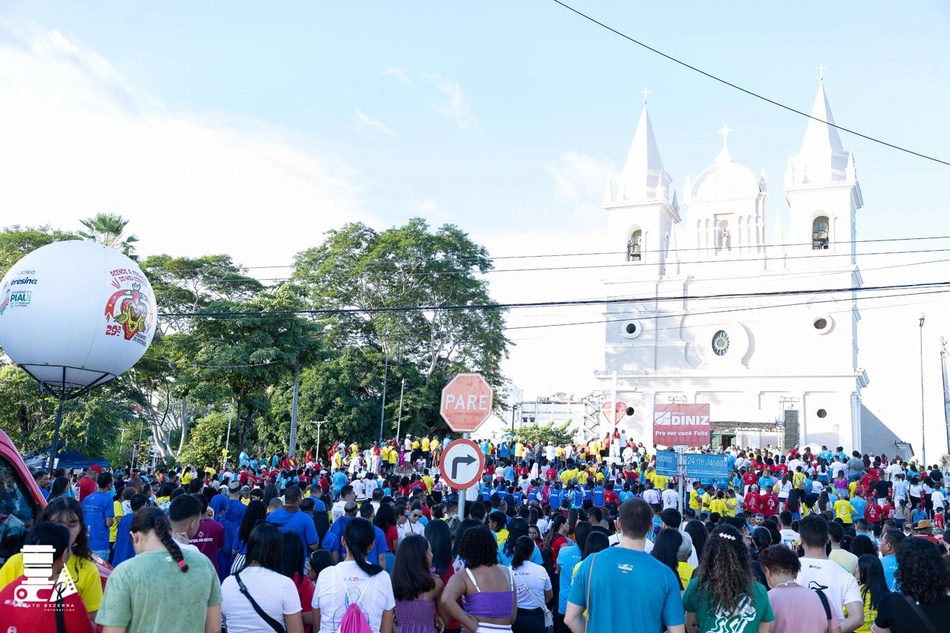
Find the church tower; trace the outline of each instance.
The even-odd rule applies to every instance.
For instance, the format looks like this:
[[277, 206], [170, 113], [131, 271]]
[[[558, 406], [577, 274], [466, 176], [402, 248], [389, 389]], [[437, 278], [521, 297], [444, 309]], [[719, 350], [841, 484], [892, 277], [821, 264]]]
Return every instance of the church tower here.
[[837, 263], [856, 265], [856, 213], [864, 204], [855, 169], [853, 155], [843, 149], [837, 129], [827, 124], [834, 121], [822, 80], [819, 86], [799, 153], [789, 159], [785, 176], [784, 189], [790, 211], [789, 254], [803, 255], [810, 252], [817, 256], [828, 254], [847, 255], [851, 257], [836, 257]]
[[625, 251], [625, 259], [632, 264], [647, 264], [656, 275], [664, 275], [673, 227], [680, 219], [675, 195], [670, 188], [672, 179], [663, 166], [645, 102], [622, 172], [607, 182], [603, 204], [608, 217], [608, 230], [610, 250]]

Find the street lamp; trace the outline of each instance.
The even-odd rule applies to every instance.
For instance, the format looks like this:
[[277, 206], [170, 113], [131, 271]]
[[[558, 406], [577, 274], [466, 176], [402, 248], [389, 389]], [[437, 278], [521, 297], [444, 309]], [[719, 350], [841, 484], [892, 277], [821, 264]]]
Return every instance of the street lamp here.
[[921, 445], [923, 465], [925, 469], [928, 467], [926, 456], [925, 421], [924, 376], [923, 332], [923, 328], [925, 323], [925, 315], [921, 314], [919, 318], [920, 361], [920, 380], [921, 402]]

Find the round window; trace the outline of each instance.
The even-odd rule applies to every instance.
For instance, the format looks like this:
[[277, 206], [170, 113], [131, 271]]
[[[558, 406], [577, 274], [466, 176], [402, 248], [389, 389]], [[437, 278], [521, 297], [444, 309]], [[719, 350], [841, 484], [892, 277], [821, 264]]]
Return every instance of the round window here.
[[633, 416], [636, 410], [632, 407], [627, 407], [625, 412], [627, 416]]
[[621, 329], [621, 333], [624, 338], [633, 339], [639, 337], [643, 329], [642, 325], [639, 321], [631, 320], [623, 323]]
[[815, 329], [820, 330], [827, 328], [827, 319], [823, 318], [819, 318], [814, 321], [814, 325]]
[[730, 343], [729, 337], [724, 330], [719, 330], [714, 335], [712, 339], [712, 348], [714, 353], [718, 356], [724, 356], [728, 351]]
[[827, 411], [824, 409], [818, 409], [817, 412], [817, 417], [822, 419], [827, 417]]
[[814, 329], [818, 334], [823, 335], [829, 333], [832, 329], [834, 322], [833, 318], [827, 314], [814, 317], [812, 323]]

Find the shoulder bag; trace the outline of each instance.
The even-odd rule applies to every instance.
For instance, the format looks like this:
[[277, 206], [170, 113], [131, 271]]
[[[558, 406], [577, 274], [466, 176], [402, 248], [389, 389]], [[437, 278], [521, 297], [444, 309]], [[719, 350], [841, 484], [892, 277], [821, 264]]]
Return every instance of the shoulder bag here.
[[544, 614], [545, 627], [548, 631], [552, 631], [554, 625], [553, 614], [544, 602], [538, 599], [523, 581], [516, 577], [512, 571], [512, 578], [524, 588], [534, 604], [538, 605]]
[[926, 629], [928, 633], [937, 633], [937, 629], [930, 619], [927, 616], [916, 601], [911, 596], [903, 595], [904, 598]]
[[254, 599], [250, 594], [238, 573], [234, 575], [236, 581], [239, 587], [240, 592], [245, 596], [259, 617], [263, 620], [277, 633], [285, 633], [284, 625], [266, 613]]

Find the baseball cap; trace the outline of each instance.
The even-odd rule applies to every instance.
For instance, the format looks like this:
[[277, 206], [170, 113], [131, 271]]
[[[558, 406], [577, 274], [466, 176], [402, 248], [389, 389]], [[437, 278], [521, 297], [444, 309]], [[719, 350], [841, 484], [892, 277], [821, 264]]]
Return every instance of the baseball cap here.
[[89, 469], [91, 471], [98, 472], [102, 472], [102, 470], [101, 466], [97, 464], [93, 464]]

